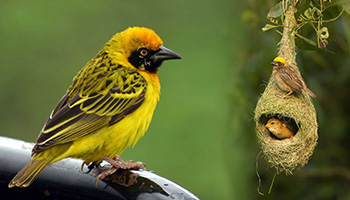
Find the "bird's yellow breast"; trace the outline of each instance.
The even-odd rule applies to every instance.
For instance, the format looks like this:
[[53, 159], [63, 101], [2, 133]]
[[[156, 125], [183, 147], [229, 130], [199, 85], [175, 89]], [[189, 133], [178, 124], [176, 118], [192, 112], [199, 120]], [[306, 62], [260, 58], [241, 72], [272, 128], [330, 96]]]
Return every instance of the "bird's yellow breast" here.
[[155, 74], [145, 74], [140, 73], [147, 80], [148, 84], [144, 102], [142, 104], [139, 108], [114, 125], [104, 128], [97, 133], [86, 136], [79, 140], [74, 141], [70, 148], [68, 153], [70, 157], [83, 158], [87, 162], [93, 162], [97, 163], [102, 161], [103, 156], [113, 157], [117, 154], [121, 154], [128, 146], [133, 145], [144, 135], [150, 124], [157, 102], [159, 99], [159, 94], [160, 88], [158, 76]]

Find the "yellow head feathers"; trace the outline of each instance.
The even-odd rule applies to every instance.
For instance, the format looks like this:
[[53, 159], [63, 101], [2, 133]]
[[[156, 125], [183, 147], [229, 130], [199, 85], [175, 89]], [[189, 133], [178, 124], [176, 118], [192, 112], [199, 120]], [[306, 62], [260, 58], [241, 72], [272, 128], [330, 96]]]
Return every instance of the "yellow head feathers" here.
[[273, 61], [274, 62], [279, 62], [284, 64], [282, 65], [286, 65], [286, 62], [284, 58], [280, 57], [276, 57]]
[[128, 55], [132, 52], [140, 48], [144, 47], [153, 50], [159, 50], [159, 47], [163, 45], [163, 42], [159, 36], [152, 30], [148, 28], [140, 27], [130, 27], [124, 31], [116, 34], [112, 38], [106, 45], [105, 47], [113, 51], [117, 51], [124, 54], [124, 55]]

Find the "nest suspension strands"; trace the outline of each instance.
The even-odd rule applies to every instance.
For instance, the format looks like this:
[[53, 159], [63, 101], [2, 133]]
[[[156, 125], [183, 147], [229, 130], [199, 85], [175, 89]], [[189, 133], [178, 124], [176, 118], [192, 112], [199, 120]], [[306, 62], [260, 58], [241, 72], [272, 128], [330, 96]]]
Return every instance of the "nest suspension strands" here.
[[[294, 16], [294, 9], [291, 5], [285, 13], [285, 17], [283, 35], [280, 43], [278, 57], [274, 60], [283, 62], [294, 71], [291, 77], [295, 77], [300, 79], [296, 85], [289, 85], [291, 90], [282, 87], [275, 73], [271, 75], [269, 82], [264, 92], [258, 101], [255, 111], [255, 115], [254, 119], [256, 124], [257, 135], [262, 152], [270, 167], [277, 169], [277, 173], [284, 172], [287, 174], [292, 174], [294, 170], [302, 168], [306, 164], [312, 155], [318, 139], [317, 130], [318, 125], [316, 119], [316, 112], [311, 100], [310, 96], [314, 97], [314, 95], [307, 87], [299, 72], [295, 59], [294, 38], [295, 34], [293, 28], [296, 24]], [[287, 80], [285, 83], [289, 83]]]

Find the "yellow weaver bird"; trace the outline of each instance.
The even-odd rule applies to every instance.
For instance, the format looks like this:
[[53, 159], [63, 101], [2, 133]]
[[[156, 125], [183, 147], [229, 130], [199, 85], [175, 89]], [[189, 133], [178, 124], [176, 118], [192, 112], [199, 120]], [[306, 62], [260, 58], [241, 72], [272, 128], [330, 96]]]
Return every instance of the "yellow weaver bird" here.
[[273, 119], [269, 119], [265, 126], [270, 132], [278, 138], [281, 139], [289, 138], [293, 139], [294, 135], [295, 134], [291, 131], [291, 127], [289, 127], [289, 125], [287, 121], [275, 119], [276, 118], [271, 118]]
[[285, 95], [280, 97], [282, 98], [286, 98], [294, 92], [301, 94], [303, 90], [307, 92], [311, 97], [315, 98], [317, 96], [309, 89], [308, 89], [303, 79], [296, 69], [288, 65], [287, 64], [284, 58], [280, 57], [276, 57], [271, 63], [274, 67], [273, 68], [273, 75], [280, 89], [284, 91], [289, 92]]
[[149, 125], [159, 97], [160, 85], [157, 73], [158, 69], [164, 60], [181, 58], [178, 54], [164, 47], [161, 38], [151, 29], [139, 27], [132, 27], [115, 35], [107, 42], [102, 50], [82, 68], [76, 76], [65, 94], [51, 114], [39, 135], [32, 151], [32, 158], [27, 165], [16, 174], [7, 187], [28, 187], [42, 170], [48, 165], [64, 158], [70, 157], [83, 159], [85, 164], [97, 165], [105, 158], [120, 154], [130, 145], [135, 145], [139, 138], [143, 136]]

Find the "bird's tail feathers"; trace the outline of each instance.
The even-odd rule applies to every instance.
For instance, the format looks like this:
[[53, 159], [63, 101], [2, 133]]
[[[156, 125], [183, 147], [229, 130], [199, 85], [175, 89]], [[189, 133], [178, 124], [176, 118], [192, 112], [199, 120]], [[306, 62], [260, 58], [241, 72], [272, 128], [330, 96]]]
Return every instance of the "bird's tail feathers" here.
[[306, 90], [309, 95], [313, 98], [317, 97], [316, 96], [311, 90], [306, 87]]
[[9, 188], [16, 187], [14, 186], [21, 187], [28, 187], [35, 179], [42, 170], [49, 164], [51, 160], [42, 159], [42, 160], [35, 159], [35, 157], [25, 165], [16, 175], [10, 182], [8, 185]]

